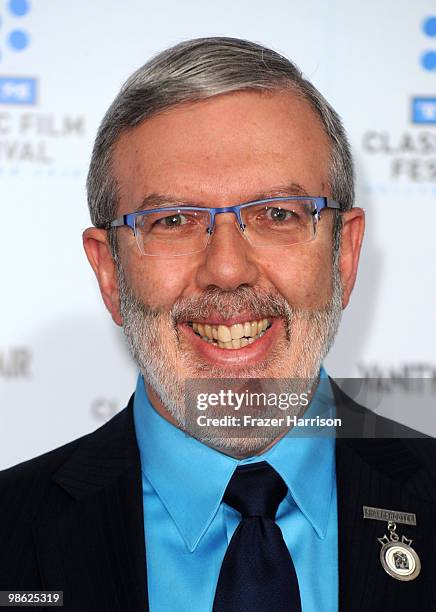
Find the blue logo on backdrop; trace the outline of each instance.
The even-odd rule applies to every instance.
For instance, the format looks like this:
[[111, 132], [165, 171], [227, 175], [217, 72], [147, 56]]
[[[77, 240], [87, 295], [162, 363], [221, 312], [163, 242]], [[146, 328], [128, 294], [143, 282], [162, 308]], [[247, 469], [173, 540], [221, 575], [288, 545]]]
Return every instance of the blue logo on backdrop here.
[[0, 104], [13, 104], [32, 105], [36, 104], [37, 82], [36, 78], [30, 77], [0, 77]]
[[[5, 72], [0, 75], [0, 174], [18, 178], [23, 171], [34, 176], [61, 178], [78, 178], [82, 175], [83, 156], [80, 141], [85, 135], [86, 116], [82, 113], [59, 112], [56, 100], [48, 100], [41, 97], [41, 81], [44, 76], [29, 76], [30, 72], [24, 67], [31, 58], [31, 41], [26, 24], [29, 14], [33, 8], [33, 3], [28, 0], [0, 0], [0, 61], [4, 60]], [[16, 72], [16, 66], [24, 62], [22, 75]], [[66, 167], [62, 160], [73, 157]], [[41, 103], [43, 109], [37, 109]]]
[[[431, 50], [427, 50], [422, 54], [421, 59], [421, 64], [424, 69], [430, 71], [436, 71], [436, 48]], [[431, 38], [436, 38], [436, 16], [430, 16], [425, 19], [422, 25], [422, 28], [425, 35]]]
[[412, 122], [416, 124], [436, 124], [436, 97], [413, 97], [412, 100]]

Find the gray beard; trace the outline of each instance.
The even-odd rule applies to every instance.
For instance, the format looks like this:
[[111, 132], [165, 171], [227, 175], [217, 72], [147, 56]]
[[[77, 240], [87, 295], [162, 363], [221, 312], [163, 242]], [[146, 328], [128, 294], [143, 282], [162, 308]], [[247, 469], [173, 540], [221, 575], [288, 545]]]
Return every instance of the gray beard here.
[[[292, 392], [303, 392], [314, 388], [318, 379], [320, 367], [332, 344], [338, 328], [342, 312], [342, 289], [338, 261], [333, 265], [331, 298], [325, 308], [314, 310], [295, 309], [279, 294], [264, 291], [258, 288], [240, 287], [232, 293], [216, 289], [205, 292], [201, 297], [180, 298], [169, 311], [162, 308], [154, 308], [138, 299], [128, 284], [121, 265], [117, 259], [117, 268], [121, 313], [124, 331], [130, 351], [147, 383], [182, 431], [217, 450], [236, 457], [243, 457], [260, 452], [288, 431], [289, 427], [272, 427], [259, 429], [252, 427], [233, 432], [225, 427], [196, 427], [193, 404], [185, 394], [185, 382], [203, 378], [285, 379], [289, 380]], [[281, 317], [285, 324], [285, 338], [275, 344], [264, 361], [234, 373], [218, 366], [212, 366], [190, 350], [178, 336], [177, 322], [206, 319], [211, 311], [219, 312], [224, 319], [229, 319], [242, 311], [251, 312], [254, 320], [269, 317]], [[277, 416], [277, 411], [266, 408], [262, 413], [262, 417]], [[298, 353], [298, 358], [290, 365], [291, 348]], [[181, 365], [186, 370], [186, 376], [178, 375]]]

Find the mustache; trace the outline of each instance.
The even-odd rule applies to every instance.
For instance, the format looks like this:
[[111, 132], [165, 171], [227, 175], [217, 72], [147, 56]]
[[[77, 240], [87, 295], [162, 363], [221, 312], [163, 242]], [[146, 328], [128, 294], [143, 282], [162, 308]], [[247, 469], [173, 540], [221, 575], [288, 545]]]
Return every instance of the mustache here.
[[252, 287], [241, 286], [233, 291], [224, 291], [215, 287], [207, 290], [201, 295], [181, 298], [175, 302], [170, 311], [171, 320], [174, 325], [181, 322], [194, 321], [208, 318], [217, 313], [224, 319], [229, 319], [236, 316], [241, 312], [247, 311], [253, 319], [258, 319], [270, 317], [282, 317], [290, 322], [293, 310], [287, 301], [279, 294]]

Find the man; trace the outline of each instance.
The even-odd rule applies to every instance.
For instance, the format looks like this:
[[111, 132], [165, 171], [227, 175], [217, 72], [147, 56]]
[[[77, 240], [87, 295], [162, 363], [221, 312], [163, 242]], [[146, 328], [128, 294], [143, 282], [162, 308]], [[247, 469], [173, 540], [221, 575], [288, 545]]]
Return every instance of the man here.
[[[115, 610], [282, 611], [436, 609], [434, 535], [435, 483], [431, 463], [434, 445], [350, 402], [321, 369], [355, 282], [364, 226], [364, 211], [353, 207], [353, 168], [348, 143], [338, 115], [289, 60], [266, 48], [238, 39], [214, 38], [187, 41], [160, 54], [130, 77], [104, 117], [95, 143], [88, 180], [89, 206], [94, 227], [84, 231], [84, 246], [99, 283], [102, 297], [115, 323], [122, 326], [141, 373], [128, 407], [95, 433], [0, 474], [0, 589], [63, 590], [65, 610]], [[348, 430], [342, 437], [293, 435], [293, 427], [266, 406], [257, 416], [268, 417], [271, 426], [232, 421], [230, 428], [218, 418], [200, 427], [193, 401], [196, 380], [203, 391], [219, 380], [289, 380], [310, 405], [306, 414], [319, 415], [325, 405], [329, 414], [341, 414]], [[392, 510], [396, 517], [380, 521], [380, 509]], [[364, 429], [380, 439], [362, 439]], [[195, 386], [185, 397], [185, 383]], [[213, 415], [223, 414], [222, 402]]]

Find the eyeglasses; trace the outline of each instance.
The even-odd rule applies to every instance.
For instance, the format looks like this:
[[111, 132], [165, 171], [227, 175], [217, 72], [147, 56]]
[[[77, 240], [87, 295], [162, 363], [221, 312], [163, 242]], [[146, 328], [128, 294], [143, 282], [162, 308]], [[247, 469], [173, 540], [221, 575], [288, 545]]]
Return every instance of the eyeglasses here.
[[229, 207], [215, 208], [184, 206], [163, 207], [144, 210], [126, 214], [110, 222], [107, 229], [127, 226], [131, 228], [134, 234], [140, 251], [143, 255], [171, 257], [191, 254], [205, 250], [214, 231], [216, 214], [233, 213], [242, 234], [253, 247], [275, 247], [295, 245], [312, 241], [315, 237], [321, 210], [326, 209], [341, 210], [341, 204], [326, 197], [291, 196], [267, 198]]

